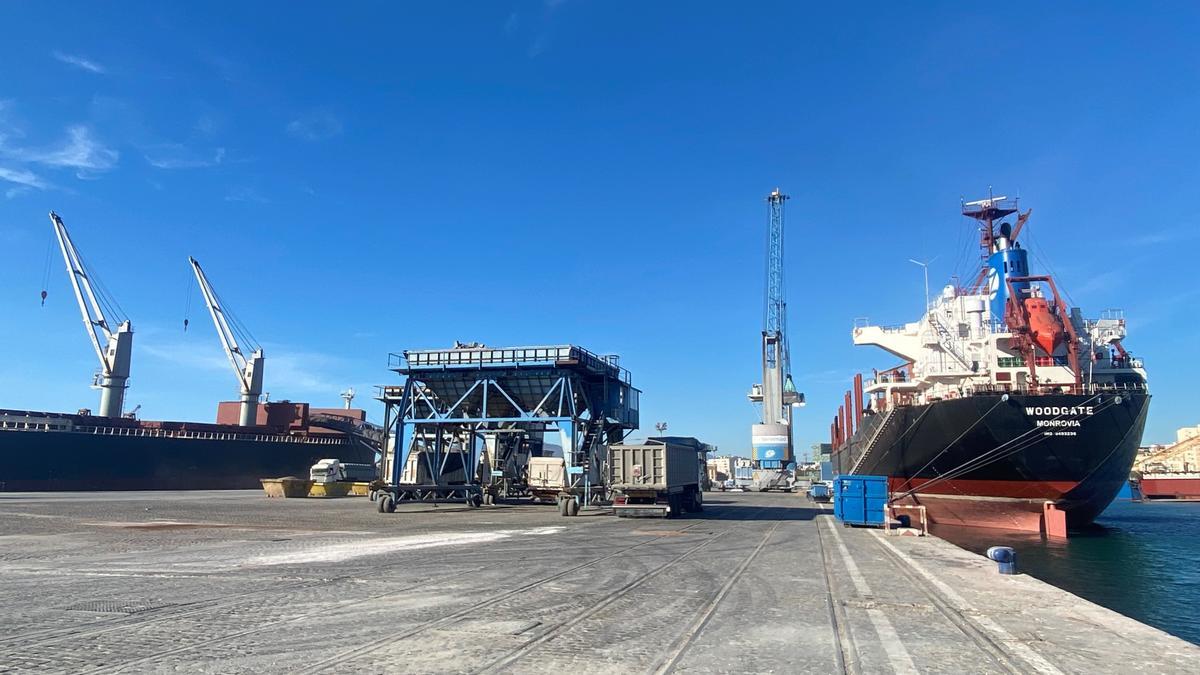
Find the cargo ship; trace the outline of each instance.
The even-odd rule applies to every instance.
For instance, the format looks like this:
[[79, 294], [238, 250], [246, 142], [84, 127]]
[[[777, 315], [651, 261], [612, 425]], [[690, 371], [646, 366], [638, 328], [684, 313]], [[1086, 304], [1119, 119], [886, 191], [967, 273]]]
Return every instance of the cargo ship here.
[[1177, 430], [1177, 442], [1164, 446], [1152, 446], [1144, 451], [1135, 462], [1131, 478], [1137, 481], [1144, 500], [1200, 500], [1200, 427], [1185, 427]]
[[264, 424], [251, 426], [186, 422], [151, 421], [74, 414], [0, 409], [0, 491], [189, 490], [258, 488], [260, 478], [307, 475], [310, 467], [322, 458], [336, 458], [349, 463], [375, 463], [375, 454], [370, 444], [356, 437], [351, 427], [363, 415], [361, 410], [342, 411], [345, 430], [316, 427], [316, 423], [342, 427], [337, 420], [325, 421], [326, 411], [315, 412], [310, 416], [307, 404], [280, 402], [259, 405]]
[[961, 212], [979, 227], [981, 254], [978, 274], [969, 285], [948, 284], [928, 305], [920, 320], [895, 327], [859, 321], [853, 329], [853, 344], [877, 346], [902, 362], [865, 380], [858, 374], [830, 426], [835, 473], [886, 476], [893, 506], [923, 506], [930, 522], [1029, 531], [1044, 530], [1048, 511], [1057, 511], [1071, 529], [1089, 523], [1111, 503], [1128, 477], [1142, 438], [1150, 399], [1144, 363], [1125, 349], [1126, 325], [1122, 312], [1110, 309], [1096, 319], [1085, 319], [1079, 308], [1068, 308], [1051, 276], [1029, 274], [1027, 251], [1019, 237], [1032, 212], [1021, 213], [1016, 199], [993, 197], [963, 204]]
[[[36, 411], [0, 409], [0, 491], [207, 489], [256, 488], [263, 477], [306, 476], [316, 461], [332, 457], [348, 463], [374, 464], [381, 433], [366, 422], [365, 411], [349, 409], [354, 390], [342, 394], [347, 409], [311, 409], [306, 403], [262, 402], [264, 355], [248, 332], [220, 300], [197, 261], [189, 259], [221, 343], [239, 383], [241, 401], [218, 404], [217, 424], [136, 420], [137, 408], [127, 414], [123, 408], [130, 373], [134, 334], [131, 321], [119, 315], [120, 307], [84, 262], [61, 218], [51, 211], [50, 218], [89, 340], [100, 364], [93, 383], [101, 392], [98, 414], [84, 408], [73, 414]], [[44, 288], [40, 297], [44, 306], [49, 293]]]

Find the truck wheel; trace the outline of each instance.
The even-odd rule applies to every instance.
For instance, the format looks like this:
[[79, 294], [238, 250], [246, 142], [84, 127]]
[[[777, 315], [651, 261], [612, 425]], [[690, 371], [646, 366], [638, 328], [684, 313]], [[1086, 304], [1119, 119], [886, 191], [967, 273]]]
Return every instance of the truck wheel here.
[[579, 512], [579, 501], [573, 498], [567, 498], [567, 516], [577, 516]]
[[567, 508], [567, 504], [565, 499], [559, 497], [558, 503], [558, 507], [560, 515], [564, 517], [568, 515]]

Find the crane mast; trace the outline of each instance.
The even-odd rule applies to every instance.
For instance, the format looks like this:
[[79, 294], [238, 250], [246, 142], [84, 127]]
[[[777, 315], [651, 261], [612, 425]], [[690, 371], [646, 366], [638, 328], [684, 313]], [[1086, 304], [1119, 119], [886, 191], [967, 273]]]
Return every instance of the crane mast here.
[[130, 373], [133, 332], [129, 319], [122, 320], [113, 332], [104, 311], [105, 297], [94, 288], [91, 277], [61, 218], [54, 212], [49, 213], [50, 218], [65, 261], [68, 274], [90, 340], [100, 363], [100, 370], [97, 384], [101, 391], [99, 416], [117, 418], [121, 417], [127, 381]]
[[760, 424], [753, 425], [751, 430], [754, 461], [762, 468], [784, 468], [794, 457], [791, 429], [793, 406], [803, 404], [803, 396], [796, 392], [790, 373], [790, 353], [787, 335], [787, 307], [785, 295], [784, 264], [784, 206], [789, 197], [776, 188], [767, 198], [768, 210], [768, 232], [763, 326], [761, 334], [762, 363], [762, 383], [753, 386], [749, 396], [750, 401], [762, 403], [762, 419]]
[[262, 348], [255, 346], [249, 357], [244, 354], [235, 336], [235, 332], [215, 291], [209, 282], [199, 263], [194, 258], [188, 257], [216, 329], [223, 348], [239, 382], [240, 397], [239, 426], [255, 426], [257, 418], [257, 406], [262, 393], [264, 356]]

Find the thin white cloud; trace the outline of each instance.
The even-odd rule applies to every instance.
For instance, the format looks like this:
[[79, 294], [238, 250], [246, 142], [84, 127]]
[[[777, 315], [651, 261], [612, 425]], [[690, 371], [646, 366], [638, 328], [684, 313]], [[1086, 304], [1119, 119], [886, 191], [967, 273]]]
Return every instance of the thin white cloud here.
[[79, 178], [90, 178], [93, 174], [111, 170], [117, 165], [119, 158], [117, 151], [107, 147], [93, 137], [89, 128], [82, 125], [75, 125], [67, 128], [67, 139], [57, 146], [41, 149], [11, 149], [5, 153], [22, 162], [39, 164], [52, 167], [75, 169]]
[[[341, 359], [316, 352], [291, 350], [287, 347], [268, 344], [263, 346], [266, 359], [264, 368], [266, 388], [276, 400], [300, 395], [324, 394], [332, 398], [345, 388], [344, 384], [329, 375], [330, 370], [345, 370]], [[143, 353], [182, 369], [195, 371], [231, 373], [231, 365], [221, 350], [208, 318], [193, 313], [190, 328], [198, 333], [187, 340], [172, 339], [153, 342], [144, 339], [138, 348]]]
[[343, 123], [336, 116], [327, 111], [318, 110], [309, 112], [289, 122], [286, 128], [287, 133], [297, 138], [308, 141], [317, 141], [329, 139], [342, 134], [343, 130]]
[[[32, 172], [26, 169], [18, 169], [14, 168], [0, 167], [0, 180], [20, 186], [9, 190], [34, 189], [42, 190], [49, 187], [48, 183]], [[7, 195], [11, 197], [15, 195]]]
[[162, 169], [186, 169], [212, 167], [221, 164], [224, 159], [226, 151], [224, 147], [218, 147], [210, 153], [201, 154], [181, 144], [172, 143], [158, 145], [146, 150], [144, 157], [151, 166]]
[[107, 73], [107, 69], [96, 62], [81, 56], [66, 54], [57, 50], [52, 53], [53, 58], [61, 62], [95, 74], [103, 74]]
[[[190, 341], [186, 342], [174, 342], [152, 343], [143, 339], [138, 348], [140, 352], [179, 367], [195, 370], [212, 371], [231, 371], [231, 366], [227, 358], [218, 350], [214, 351], [204, 348]], [[205, 317], [193, 318], [193, 324]], [[215, 334], [213, 344], [216, 342]]]
[[1200, 234], [1195, 227], [1183, 227], [1181, 228], [1172, 228], [1151, 232], [1144, 232], [1129, 240], [1130, 244], [1136, 246], [1152, 246], [1164, 244], [1172, 244], [1197, 238]]
[[271, 201], [252, 188], [248, 187], [235, 187], [230, 189], [224, 198], [225, 201], [234, 202], [254, 203], [265, 204]]
[[211, 137], [216, 134], [218, 127], [218, 123], [211, 115], [202, 115], [197, 121], [194, 127], [195, 131], [201, 135], [207, 137]]

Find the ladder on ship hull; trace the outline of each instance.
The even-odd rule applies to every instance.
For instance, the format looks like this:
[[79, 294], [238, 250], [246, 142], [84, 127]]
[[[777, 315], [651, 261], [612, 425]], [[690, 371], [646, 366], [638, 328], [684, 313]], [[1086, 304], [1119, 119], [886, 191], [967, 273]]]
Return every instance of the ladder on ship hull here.
[[855, 461], [849, 473], [852, 474], [857, 474], [868, 456], [870, 455], [882, 433], [892, 421], [898, 412], [894, 407], [886, 412], [877, 424], [877, 427], [868, 440], [862, 453]]

